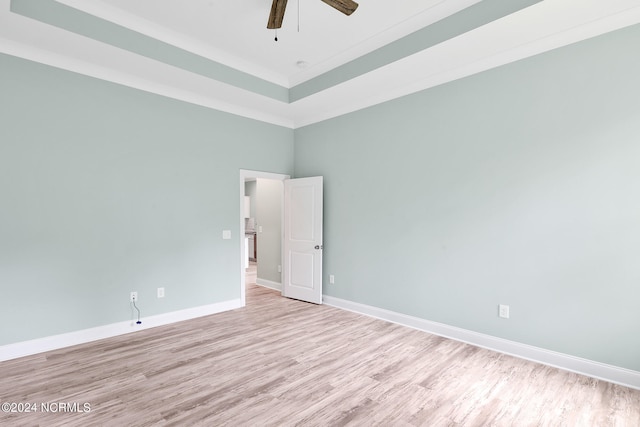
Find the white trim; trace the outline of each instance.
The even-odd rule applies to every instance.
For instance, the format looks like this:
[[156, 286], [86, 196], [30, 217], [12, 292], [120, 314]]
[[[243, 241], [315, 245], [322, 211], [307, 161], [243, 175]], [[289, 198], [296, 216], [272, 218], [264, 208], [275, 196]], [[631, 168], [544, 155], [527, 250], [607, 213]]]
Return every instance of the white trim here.
[[[599, 10], [586, 8], [579, 10], [586, 16], [573, 12], [573, 22], [557, 21], [552, 26], [549, 20], [546, 25], [531, 25], [544, 17], [556, 16], [546, 8], [556, 9], [556, 5], [563, 2], [542, 2], [487, 25], [468, 32], [318, 92], [294, 102], [297, 108], [294, 113], [294, 128], [299, 128], [344, 115], [473, 75], [616, 30], [640, 23], [640, 6], [597, 18]], [[595, 4], [606, 5], [610, 3], [589, 1]], [[506, 38], [500, 34], [510, 34]], [[500, 44], [494, 42], [500, 39]]]
[[[113, 83], [216, 110], [288, 128], [294, 128], [294, 123], [288, 116], [289, 107], [286, 103], [203, 76], [175, 68], [165, 64], [124, 51], [119, 52], [120, 58], [129, 58], [119, 62], [118, 68], [89, 62], [64, 53], [57, 53], [51, 50], [43, 49], [4, 38], [0, 35], [0, 52], [9, 55]], [[145, 70], [155, 70], [154, 74], [141, 75]], [[102, 46], [106, 50], [111, 50], [110, 46]], [[131, 69], [134, 63], [138, 69]]]
[[[560, 47], [639, 23], [640, 9], [636, 0], [583, 0], [579, 2], [565, 1], [540, 2], [507, 16], [406, 57], [305, 97], [292, 103], [283, 102], [121, 49], [10, 12], [9, 0], [0, 0], [0, 52], [197, 105], [288, 128], [295, 129], [343, 115]], [[76, 0], [63, 0], [69, 2], [80, 3]]]
[[242, 307], [239, 299], [227, 301], [142, 318], [142, 324], [138, 325], [133, 321], [126, 321], [42, 338], [6, 345], [0, 347], [0, 361], [8, 360], [85, 343], [126, 334], [156, 327], [236, 309]]
[[288, 88], [289, 82], [286, 76], [255, 63], [218, 48], [210, 43], [207, 43], [141, 17], [99, 0], [88, 1], [84, 0], [55, 0], [57, 2], [115, 24], [135, 31], [149, 37], [224, 65], [272, 83]]
[[282, 284], [278, 282], [268, 280], [264, 279], [258, 278], [256, 280], [256, 284], [260, 286], [279, 291], [281, 292], [282, 290]]
[[374, 35], [319, 63], [296, 74], [289, 76], [289, 87], [291, 88], [321, 75], [381, 48], [401, 39], [411, 34], [470, 7], [480, 2], [482, 0], [470, 0], [444, 1], [436, 2], [415, 15]]
[[55, 0], [57, 2], [145, 35], [181, 49], [289, 89], [294, 86], [304, 82], [404, 37], [412, 33], [480, 2], [480, 0], [437, 1], [432, 5], [407, 19], [350, 47], [322, 61], [315, 66], [292, 75], [286, 75], [218, 48], [210, 44], [146, 19], [100, 0]]
[[326, 295], [323, 295], [323, 301], [327, 305], [394, 323], [491, 350], [572, 372], [632, 388], [640, 390], [640, 372], [601, 363], [496, 337], [403, 314]]

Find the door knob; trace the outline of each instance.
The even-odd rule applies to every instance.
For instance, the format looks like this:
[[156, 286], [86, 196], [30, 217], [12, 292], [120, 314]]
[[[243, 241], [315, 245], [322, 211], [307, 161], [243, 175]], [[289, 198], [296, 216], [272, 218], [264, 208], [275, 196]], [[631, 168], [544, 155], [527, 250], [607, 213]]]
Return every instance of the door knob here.
[[317, 250], [322, 249], [322, 245], [316, 245], [315, 248]]

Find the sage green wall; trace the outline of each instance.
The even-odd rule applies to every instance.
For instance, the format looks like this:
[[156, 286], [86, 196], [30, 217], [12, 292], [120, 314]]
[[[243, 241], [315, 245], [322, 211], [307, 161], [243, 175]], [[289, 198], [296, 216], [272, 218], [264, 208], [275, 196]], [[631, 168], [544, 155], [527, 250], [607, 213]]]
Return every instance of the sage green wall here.
[[[328, 121], [298, 129], [295, 134], [295, 177], [323, 175], [325, 188], [324, 291], [329, 295], [634, 370], [640, 370], [640, 80], [640, 26], [634, 26]], [[511, 319], [497, 317], [497, 304], [511, 305]], [[335, 285], [328, 284], [327, 275], [335, 274]]]
[[[239, 169], [293, 173], [293, 130], [215, 111], [0, 54], [0, 295], [0, 345], [93, 327], [130, 319], [129, 291], [137, 290], [142, 317], [240, 298]], [[166, 288], [166, 298], [156, 300], [155, 291], [160, 285]], [[222, 229], [232, 230], [232, 240], [221, 240]]]
[[281, 283], [281, 274], [278, 270], [278, 266], [282, 264], [281, 257], [281, 248], [282, 234], [281, 230], [283, 186], [282, 182], [278, 180], [264, 179], [257, 179], [256, 196], [257, 203], [256, 204], [257, 225], [262, 227], [262, 232], [257, 233], [258, 244], [257, 249], [258, 253], [257, 278], [277, 283]]

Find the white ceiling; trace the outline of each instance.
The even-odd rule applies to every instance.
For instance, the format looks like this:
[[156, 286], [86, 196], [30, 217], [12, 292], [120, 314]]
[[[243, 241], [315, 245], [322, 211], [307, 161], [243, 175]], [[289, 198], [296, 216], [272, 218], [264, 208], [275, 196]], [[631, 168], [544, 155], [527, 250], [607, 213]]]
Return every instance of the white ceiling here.
[[[32, 60], [197, 104], [292, 128], [317, 122], [507, 63], [548, 50], [640, 22], [640, 0], [547, 0], [381, 67], [367, 71], [356, 77], [290, 103], [281, 101], [201, 75], [11, 12], [9, 0], [0, 0], [0, 52]], [[56, 0], [64, 4], [273, 83], [289, 88], [313, 78], [478, 2], [480, 0], [361, 0], [359, 9], [348, 18], [319, 0], [301, 0], [298, 22], [298, 0], [289, 0], [283, 27], [278, 33], [278, 42], [273, 41], [275, 31], [265, 29], [272, 0]], [[306, 68], [297, 67], [297, 61], [306, 61]]]

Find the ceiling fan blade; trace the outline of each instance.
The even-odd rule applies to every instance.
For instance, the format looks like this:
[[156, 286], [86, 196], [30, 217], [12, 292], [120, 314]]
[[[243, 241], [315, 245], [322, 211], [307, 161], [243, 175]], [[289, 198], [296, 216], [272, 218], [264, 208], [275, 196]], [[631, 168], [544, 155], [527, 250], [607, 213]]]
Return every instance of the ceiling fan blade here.
[[267, 28], [270, 29], [274, 29], [281, 28], [287, 3], [287, 0], [273, 0], [271, 10], [268, 21]]
[[346, 15], [350, 15], [358, 8], [358, 4], [354, 1], [350, 0], [321, 0], [327, 4]]

